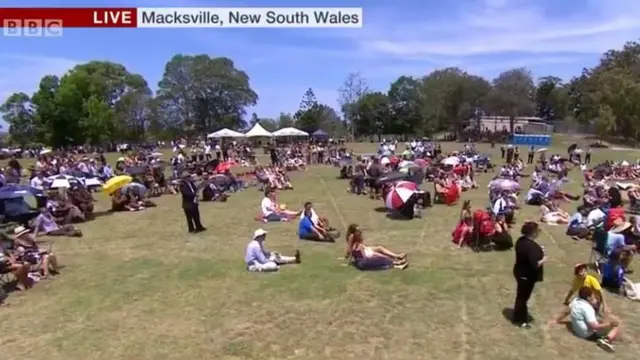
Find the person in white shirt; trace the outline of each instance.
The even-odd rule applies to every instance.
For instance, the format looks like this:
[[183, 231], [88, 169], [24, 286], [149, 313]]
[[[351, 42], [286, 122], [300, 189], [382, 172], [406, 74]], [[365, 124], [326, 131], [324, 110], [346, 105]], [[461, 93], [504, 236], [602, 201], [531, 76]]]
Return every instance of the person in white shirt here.
[[44, 186], [45, 180], [43, 172], [39, 172], [30, 182], [30, 186], [35, 189], [42, 191], [44, 190]]
[[248, 271], [253, 272], [273, 272], [279, 270], [279, 265], [294, 263], [301, 263], [301, 258], [300, 253], [297, 249], [295, 256], [285, 256], [278, 253], [269, 251], [264, 248], [264, 242], [266, 239], [267, 232], [263, 229], [259, 229], [254, 232], [253, 239], [247, 246], [245, 254], [245, 261]]
[[596, 342], [598, 346], [607, 351], [612, 352], [615, 350], [612, 343], [620, 333], [620, 321], [612, 315], [606, 315], [603, 321], [599, 322], [597, 318], [595, 307], [598, 303], [598, 300], [594, 293], [593, 289], [585, 286], [580, 289], [578, 296], [573, 300], [569, 306], [569, 310], [571, 322], [571, 328], [574, 334], [581, 338]]
[[300, 215], [301, 211], [296, 212], [287, 210], [282, 208], [276, 201], [275, 194], [275, 190], [271, 189], [268, 189], [265, 194], [265, 196], [262, 200], [260, 205], [261, 209], [262, 220], [266, 223], [269, 222], [274, 222], [287, 221]]

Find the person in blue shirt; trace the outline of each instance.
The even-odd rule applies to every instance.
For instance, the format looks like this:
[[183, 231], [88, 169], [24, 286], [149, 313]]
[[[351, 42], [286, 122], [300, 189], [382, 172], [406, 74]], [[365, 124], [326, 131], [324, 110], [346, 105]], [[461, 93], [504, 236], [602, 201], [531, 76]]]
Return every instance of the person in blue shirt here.
[[305, 208], [304, 213], [299, 222], [298, 231], [298, 235], [300, 240], [321, 241], [334, 242], [335, 240], [329, 236], [324, 234], [324, 232], [315, 225], [312, 219], [313, 214], [311, 208], [305, 204]]
[[637, 250], [637, 245], [626, 245], [625, 237], [622, 233], [626, 231], [631, 227], [631, 223], [627, 222], [624, 222], [611, 228], [607, 234], [606, 251], [607, 256], [611, 258], [616, 256], [620, 258], [621, 263], [626, 272], [630, 272], [629, 267], [633, 257], [633, 253]]
[[614, 253], [605, 264], [602, 265], [601, 272], [602, 274], [601, 285], [606, 288], [616, 291], [620, 291], [621, 288], [624, 281], [624, 270], [620, 262], [620, 258], [619, 253]]
[[566, 234], [576, 240], [588, 237], [589, 231], [586, 226], [588, 213], [585, 206], [579, 206], [577, 212], [572, 215], [569, 220], [567, 229]]
[[278, 253], [265, 250], [264, 243], [267, 233], [264, 229], [259, 229], [254, 232], [253, 239], [247, 246], [245, 256], [245, 261], [248, 271], [253, 272], [273, 272], [279, 270], [279, 266], [283, 264], [296, 263], [301, 263], [300, 251], [296, 251], [295, 256], [285, 256]]

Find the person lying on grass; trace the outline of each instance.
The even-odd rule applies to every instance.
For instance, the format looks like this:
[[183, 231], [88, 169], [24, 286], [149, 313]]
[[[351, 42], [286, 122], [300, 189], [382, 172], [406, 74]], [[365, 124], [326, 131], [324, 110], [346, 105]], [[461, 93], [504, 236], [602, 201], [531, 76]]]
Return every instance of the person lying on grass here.
[[364, 245], [361, 228], [356, 224], [351, 224], [348, 229], [346, 237], [347, 245], [345, 252], [345, 258], [351, 262], [352, 259], [357, 268], [360, 262], [380, 262], [379, 268], [386, 268], [393, 267], [397, 269], [404, 269], [408, 267], [408, 264], [405, 253], [397, 254], [386, 248], [381, 246], [374, 246], [370, 247]]
[[253, 239], [246, 247], [245, 261], [248, 271], [253, 272], [271, 272], [278, 271], [281, 264], [301, 263], [301, 256], [300, 251], [296, 250], [295, 256], [285, 256], [275, 252], [270, 252], [264, 248], [264, 242], [266, 239], [267, 233], [264, 229], [259, 229], [254, 232]]
[[35, 219], [33, 224], [34, 232], [34, 237], [36, 237], [40, 234], [44, 234], [50, 236], [58, 236], [81, 237], [83, 236], [82, 232], [78, 229], [77, 229], [72, 225], [68, 224], [62, 225], [58, 225], [55, 220], [50, 211], [45, 208], [41, 208], [40, 213]]
[[550, 325], [561, 323], [563, 319], [568, 315], [570, 316], [571, 329], [575, 335], [583, 339], [596, 342], [598, 346], [611, 353], [615, 350], [612, 343], [620, 333], [620, 320], [608, 313], [603, 320], [599, 321], [596, 314], [596, 306], [598, 306], [598, 300], [592, 288], [584, 286], [578, 292], [578, 297], [571, 301], [568, 310], [552, 321]]

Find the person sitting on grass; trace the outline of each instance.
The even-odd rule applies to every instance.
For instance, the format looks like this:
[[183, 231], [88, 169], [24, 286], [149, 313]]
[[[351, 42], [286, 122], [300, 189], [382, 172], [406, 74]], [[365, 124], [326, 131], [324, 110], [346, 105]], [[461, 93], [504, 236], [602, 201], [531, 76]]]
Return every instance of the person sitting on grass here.
[[381, 246], [372, 246], [374, 247], [365, 246], [364, 243], [361, 230], [357, 224], [351, 224], [347, 231], [347, 246], [345, 252], [345, 258], [351, 262], [351, 259], [355, 267], [361, 270], [381, 270], [393, 268], [404, 270], [409, 266], [406, 258], [406, 254], [397, 254]]
[[115, 212], [126, 211], [135, 211], [140, 210], [137, 204], [131, 202], [131, 199], [127, 195], [126, 190], [124, 191], [118, 189], [111, 195], [112, 205], [111, 211]]
[[[598, 321], [595, 307], [599, 302], [592, 288], [587, 286], [580, 288], [577, 297], [570, 303], [568, 312], [570, 316], [571, 328], [574, 334], [581, 338], [596, 342], [598, 346], [607, 351], [613, 352], [615, 349], [612, 343], [620, 333], [620, 321], [612, 315], [607, 315], [602, 322]], [[554, 323], [561, 322], [560, 319]]]
[[275, 252], [267, 251], [264, 247], [264, 241], [266, 240], [267, 232], [262, 229], [258, 229], [254, 233], [252, 242], [251, 240], [246, 248], [245, 261], [248, 271], [253, 272], [273, 272], [279, 270], [280, 265], [295, 263], [301, 263], [301, 255], [298, 249], [296, 251], [295, 256], [285, 256]]
[[566, 234], [576, 241], [578, 240], [587, 238], [589, 235], [589, 229], [587, 225], [587, 217], [589, 212], [586, 206], [581, 205], [569, 220], [567, 229]]
[[261, 202], [262, 219], [265, 223], [270, 222], [274, 222], [287, 221], [300, 215], [302, 211], [295, 212], [287, 210], [276, 202], [276, 194], [274, 189], [267, 189], [265, 196]]
[[627, 245], [625, 242], [625, 238], [622, 233], [631, 227], [631, 223], [624, 221], [619, 221], [607, 232], [606, 253], [609, 258], [615, 257], [620, 259], [620, 261], [626, 273], [631, 273], [630, 265], [633, 258], [633, 254], [637, 249], [637, 245]]
[[49, 251], [44, 251], [39, 249], [35, 239], [30, 230], [19, 225], [14, 231], [14, 237], [13, 241], [16, 257], [26, 265], [35, 266], [39, 265], [38, 271], [42, 279], [48, 279], [52, 274], [54, 275], [58, 274], [58, 264], [56, 255]]
[[33, 282], [29, 277], [29, 266], [23, 263], [10, 251], [3, 245], [7, 243], [3, 241], [0, 245], [0, 274], [12, 273], [16, 279], [17, 283], [17, 289], [20, 291], [24, 291], [31, 287]]
[[33, 223], [34, 233], [34, 237], [36, 237], [40, 234], [44, 234], [50, 236], [58, 236], [81, 237], [83, 236], [82, 232], [78, 229], [77, 229], [72, 225], [68, 224], [62, 225], [58, 225], [50, 212], [45, 208], [40, 208], [40, 214], [36, 218]]
[[330, 226], [329, 219], [325, 216], [319, 216], [315, 210], [312, 203], [308, 201], [304, 205], [303, 210], [300, 216], [300, 221], [305, 215], [305, 211], [309, 210], [311, 214], [310, 218], [316, 228], [319, 228], [322, 232], [335, 239], [339, 238], [340, 232], [336, 229]]
[[597, 300], [597, 304], [595, 307], [597, 314], [601, 309], [603, 313], [610, 313], [604, 302], [604, 298], [601, 285], [597, 279], [593, 276], [588, 274], [588, 264], [581, 263], [574, 266], [574, 278], [570, 289], [565, 297], [564, 304], [567, 307], [551, 321], [551, 324], [557, 323], [564, 318], [569, 315], [570, 311], [568, 307], [575, 298], [574, 295], [578, 293], [581, 288], [586, 287], [591, 288]]
[[312, 217], [313, 213], [311, 207], [307, 208], [305, 203], [305, 209], [300, 220], [299, 224], [298, 233], [299, 239], [304, 240], [316, 241], [321, 242], [335, 242], [335, 238], [326, 230], [322, 227], [313, 222]]
[[601, 286], [613, 292], [618, 294], [623, 295], [623, 284], [625, 280], [625, 274], [623, 266], [620, 260], [620, 252], [616, 253], [613, 253], [609, 258], [607, 262], [602, 265], [601, 271], [602, 277], [601, 282]]

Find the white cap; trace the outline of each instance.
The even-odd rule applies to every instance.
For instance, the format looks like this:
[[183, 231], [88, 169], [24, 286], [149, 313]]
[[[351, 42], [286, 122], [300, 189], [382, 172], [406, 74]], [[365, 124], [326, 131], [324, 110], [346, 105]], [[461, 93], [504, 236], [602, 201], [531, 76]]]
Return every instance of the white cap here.
[[262, 236], [267, 234], [267, 231], [266, 231], [262, 229], [258, 229], [254, 231], [254, 234], [253, 239], [255, 239]]

